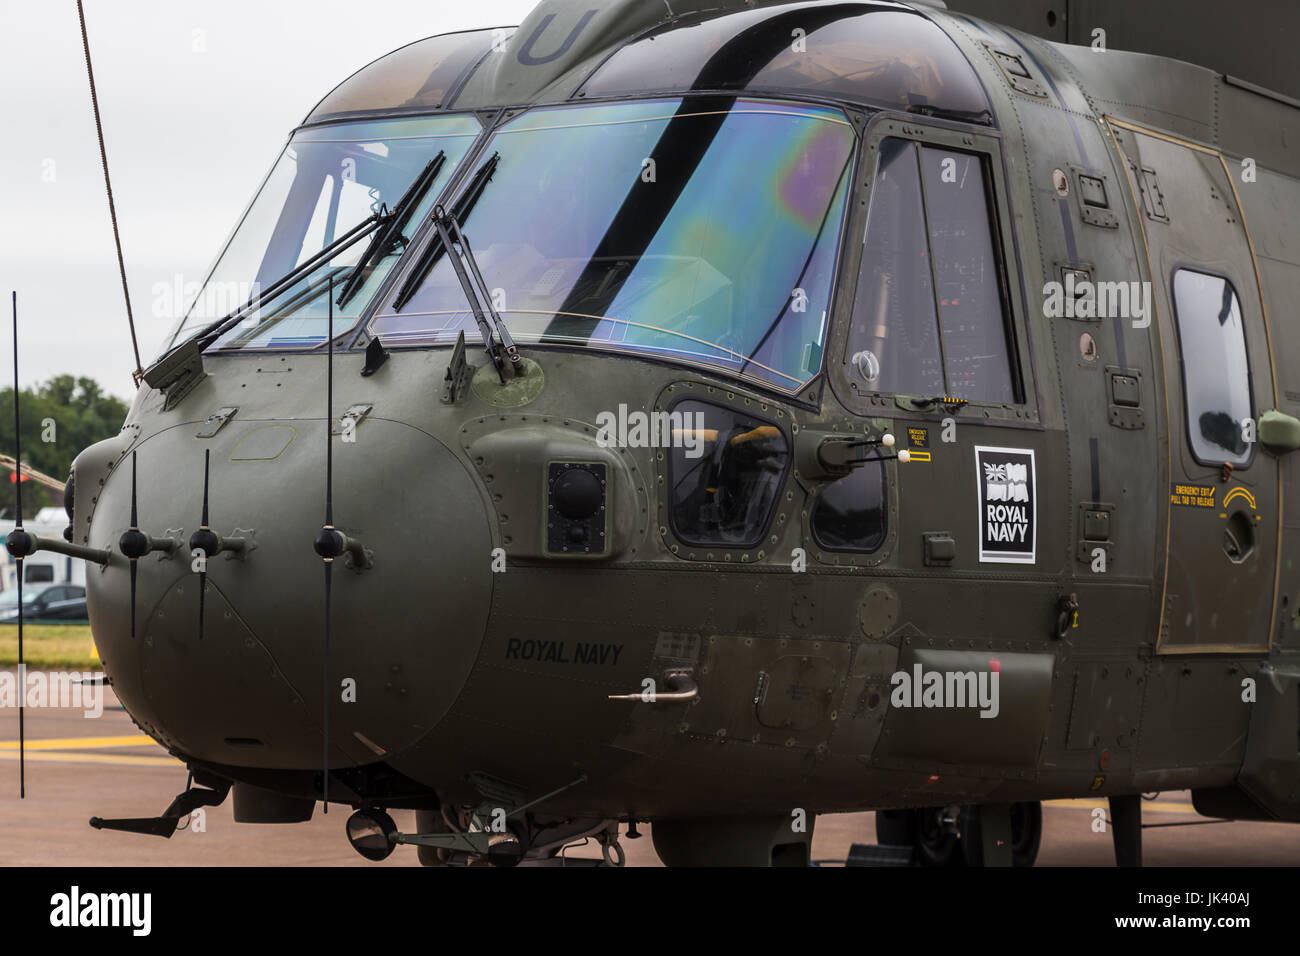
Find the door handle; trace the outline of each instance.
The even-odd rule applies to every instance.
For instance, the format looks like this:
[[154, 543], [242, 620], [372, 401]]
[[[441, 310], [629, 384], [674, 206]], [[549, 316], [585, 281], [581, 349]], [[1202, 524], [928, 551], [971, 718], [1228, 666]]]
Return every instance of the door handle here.
[[1243, 564], [1254, 552], [1254, 530], [1250, 517], [1239, 511], [1233, 513], [1224, 528], [1223, 535], [1223, 552], [1235, 564]]
[[652, 679], [647, 681], [652, 685], [638, 693], [619, 695], [609, 695], [608, 699], [613, 700], [636, 701], [650, 703], [694, 701], [699, 695], [699, 689], [694, 681], [690, 670], [668, 670], [664, 676], [663, 684], [669, 691], [661, 693], [655, 689]]

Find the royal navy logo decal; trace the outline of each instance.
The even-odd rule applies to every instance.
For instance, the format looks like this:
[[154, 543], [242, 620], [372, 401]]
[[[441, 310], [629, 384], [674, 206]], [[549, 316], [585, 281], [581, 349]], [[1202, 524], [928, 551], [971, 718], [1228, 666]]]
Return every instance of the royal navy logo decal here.
[[975, 450], [980, 516], [980, 563], [1034, 563], [1036, 555], [1036, 505], [1035, 460], [1033, 450], [997, 448], [976, 446]]

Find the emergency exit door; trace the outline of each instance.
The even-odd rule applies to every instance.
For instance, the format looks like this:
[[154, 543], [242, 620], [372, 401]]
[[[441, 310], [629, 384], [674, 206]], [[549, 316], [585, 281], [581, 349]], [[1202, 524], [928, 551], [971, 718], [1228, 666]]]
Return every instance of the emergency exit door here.
[[1163, 609], [1158, 649], [1162, 653], [1268, 650], [1273, 628], [1281, 503], [1278, 461], [1257, 443], [1256, 424], [1262, 413], [1277, 406], [1270, 345], [1251, 248], [1232, 181], [1218, 152], [1112, 121], [1112, 129], [1126, 160], [1137, 209], [1145, 234], [1152, 276], [1152, 299], [1163, 361], [1168, 431], [1168, 540]]

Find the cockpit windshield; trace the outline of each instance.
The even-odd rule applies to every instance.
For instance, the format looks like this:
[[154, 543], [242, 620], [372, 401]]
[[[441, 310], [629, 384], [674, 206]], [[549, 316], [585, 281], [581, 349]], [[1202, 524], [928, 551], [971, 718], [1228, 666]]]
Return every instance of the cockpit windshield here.
[[[377, 250], [357, 278], [359, 286], [335, 311], [335, 332], [354, 324], [410, 238], [482, 130], [476, 119], [464, 115], [351, 123], [307, 128], [293, 136], [168, 344], [175, 344], [196, 330], [230, 314], [384, 207], [391, 211], [432, 159], [443, 153], [435, 180], [423, 191], [402, 238], [386, 250]], [[343, 248], [244, 319], [213, 344], [215, 348], [318, 346], [326, 337], [328, 307], [324, 293], [329, 278], [334, 276], [337, 293], [368, 249], [364, 241]]]
[[[498, 311], [516, 341], [645, 353], [707, 365], [795, 392], [819, 370], [856, 134], [843, 113], [837, 109], [717, 96], [692, 96], [639, 102], [536, 109], [514, 118], [494, 134], [477, 166], [490, 176], [465, 177], [476, 197], [457, 211]], [[451, 344], [463, 328], [472, 339], [475, 322], [448, 258], [416, 257], [369, 325], [385, 345]], [[416, 272], [423, 258], [427, 275]]]

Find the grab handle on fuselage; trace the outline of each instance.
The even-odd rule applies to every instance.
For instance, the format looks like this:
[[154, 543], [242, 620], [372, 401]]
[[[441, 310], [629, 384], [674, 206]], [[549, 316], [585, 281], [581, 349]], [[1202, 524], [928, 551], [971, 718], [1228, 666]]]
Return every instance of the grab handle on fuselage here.
[[689, 670], [670, 670], [665, 673], [663, 684], [669, 690], [665, 693], [656, 691], [651, 680], [651, 687], [637, 693], [622, 695], [609, 695], [608, 699], [652, 703], [691, 701], [699, 697], [699, 689]]

